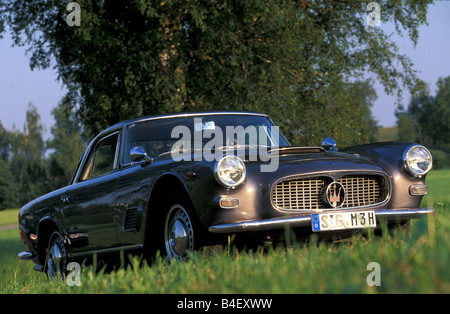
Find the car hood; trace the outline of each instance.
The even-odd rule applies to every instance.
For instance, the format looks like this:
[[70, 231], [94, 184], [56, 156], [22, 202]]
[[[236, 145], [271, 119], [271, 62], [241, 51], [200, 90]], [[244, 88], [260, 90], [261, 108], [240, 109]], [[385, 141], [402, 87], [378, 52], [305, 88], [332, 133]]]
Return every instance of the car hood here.
[[[261, 172], [276, 172], [289, 174], [320, 173], [330, 173], [330, 175], [335, 172], [384, 172], [379, 163], [376, 163], [368, 157], [353, 153], [338, 152], [333, 152], [325, 151], [321, 148], [315, 147], [289, 147], [289, 149], [272, 150], [265, 155], [261, 153], [257, 156], [250, 154], [246, 156], [246, 164], [248, 168], [259, 167]], [[271, 167], [260, 167], [263, 165], [269, 165], [270, 163]], [[265, 162], [268, 156], [270, 156], [269, 160]]]

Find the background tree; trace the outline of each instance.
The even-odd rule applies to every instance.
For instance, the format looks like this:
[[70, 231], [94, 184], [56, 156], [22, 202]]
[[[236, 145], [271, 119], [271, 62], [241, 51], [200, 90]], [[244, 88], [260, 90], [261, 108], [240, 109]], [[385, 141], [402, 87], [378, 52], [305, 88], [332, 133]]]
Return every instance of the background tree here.
[[425, 145], [450, 149], [450, 141], [449, 137], [450, 131], [450, 76], [445, 78], [439, 78], [437, 82], [437, 92], [435, 96], [431, 96], [427, 88], [425, 92], [413, 97], [405, 110], [402, 106], [396, 113], [398, 119], [399, 133], [399, 137], [407, 136], [408, 130], [402, 130], [400, 127], [400, 118], [404, 116], [410, 119], [413, 124], [417, 134], [415, 140]]
[[11, 136], [10, 132], [5, 129], [0, 120], [0, 159], [2, 159], [7, 162], [8, 162], [11, 155]]
[[48, 192], [67, 185], [72, 177], [86, 145], [84, 132], [74, 111], [68, 105], [63, 98], [60, 103], [51, 111], [56, 123], [51, 127], [51, 137], [45, 143], [43, 139], [43, 128], [37, 108], [30, 103], [26, 114], [26, 121], [23, 132], [16, 129], [10, 132], [4, 129], [0, 122], [0, 209], [19, 207], [35, 198]]
[[433, 145], [443, 147], [450, 151], [450, 76], [443, 78], [439, 78], [437, 82], [437, 92], [433, 102], [430, 102], [424, 109], [426, 113], [423, 118], [423, 125], [424, 131], [430, 138]]
[[418, 138], [417, 136], [418, 132], [418, 129], [414, 122], [412, 118], [407, 115], [409, 114], [402, 112], [398, 112], [397, 115], [398, 140], [402, 141], [411, 142], [416, 142]]
[[50, 191], [68, 185], [75, 171], [80, 158], [86, 146], [82, 137], [83, 131], [74, 111], [68, 105], [64, 98], [52, 111], [55, 122], [51, 129], [52, 136], [47, 142], [46, 150], [51, 152], [46, 160], [48, 171], [48, 187]]
[[4, 159], [0, 159], [0, 210], [10, 208], [14, 208], [18, 206], [18, 191], [16, 183], [12, 174], [10, 170], [9, 165]]
[[18, 201], [19, 205], [21, 206], [33, 199], [47, 192], [46, 185], [47, 182], [43, 159], [44, 155], [44, 142], [42, 137], [43, 127], [40, 120], [40, 116], [36, 108], [30, 102], [26, 115], [26, 121], [23, 133], [17, 130], [13, 130], [12, 147], [11, 165], [11, 170], [19, 190], [20, 190]]
[[429, 94], [428, 89], [424, 92], [416, 96], [411, 98], [407, 108], [400, 107], [396, 113], [397, 117], [398, 135], [400, 140], [414, 141], [433, 149], [432, 152], [434, 158], [433, 163], [436, 168], [450, 166], [450, 137], [450, 76], [445, 78], [439, 78], [437, 82], [437, 92], [434, 97]]
[[3, 126], [0, 121], [0, 210], [16, 207], [18, 203], [17, 201], [18, 197], [18, 191], [16, 182], [10, 169], [11, 147], [11, 141], [12, 137], [10, 133]]
[[[67, 98], [82, 120], [87, 129], [94, 133], [120, 120], [140, 115], [183, 111], [216, 109], [261, 111], [270, 114], [294, 144], [318, 145], [323, 137], [331, 134], [348, 142], [363, 142], [370, 137], [367, 130], [352, 131], [345, 128], [363, 124], [366, 117], [345, 92], [351, 82], [367, 72], [374, 73], [388, 93], [400, 95], [404, 87], [416, 92], [421, 87], [409, 59], [399, 53], [396, 46], [380, 28], [368, 26], [366, 22], [367, 13], [359, 0], [285, 1], [198, 0], [186, 1], [112, 1], [78, 0], [81, 7], [81, 27], [69, 27], [66, 22], [67, 14], [66, 1], [54, 0], [44, 1], [0, 0], [0, 32], [3, 25], [9, 28], [16, 45], [27, 45], [31, 68], [47, 68], [53, 59], [59, 77], [68, 90]], [[400, 34], [404, 30], [413, 42], [417, 42], [419, 26], [425, 22], [429, 0], [412, 0], [406, 1], [380, 1], [382, 23], [392, 21]]]

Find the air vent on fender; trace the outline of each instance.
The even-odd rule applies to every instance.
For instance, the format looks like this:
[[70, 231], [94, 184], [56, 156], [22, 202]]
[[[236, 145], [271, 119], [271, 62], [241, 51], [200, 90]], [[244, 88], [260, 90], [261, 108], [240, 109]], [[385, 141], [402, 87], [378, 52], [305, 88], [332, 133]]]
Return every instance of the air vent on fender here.
[[126, 210], [125, 215], [123, 226], [123, 231], [132, 231], [138, 229], [136, 228], [137, 222], [137, 209], [135, 208], [131, 209]]

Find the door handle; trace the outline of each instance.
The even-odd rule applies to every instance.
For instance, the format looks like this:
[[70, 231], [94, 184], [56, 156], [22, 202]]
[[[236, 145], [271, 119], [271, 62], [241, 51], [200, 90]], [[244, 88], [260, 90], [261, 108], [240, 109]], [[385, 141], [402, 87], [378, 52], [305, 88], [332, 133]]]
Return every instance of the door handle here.
[[61, 196], [61, 201], [65, 204], [67, 204], [71, 202], [69, 201], [73, 198], [72, 197], [68, 195], [65, 195]]

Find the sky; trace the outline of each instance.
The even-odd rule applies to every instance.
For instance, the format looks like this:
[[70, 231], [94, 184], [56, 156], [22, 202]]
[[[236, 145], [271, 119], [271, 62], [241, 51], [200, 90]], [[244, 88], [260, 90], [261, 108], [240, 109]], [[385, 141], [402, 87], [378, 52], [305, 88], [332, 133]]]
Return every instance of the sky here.
[[[50, 128], [55, 123], [50, 111], [55, 107], [65, 94], [66, 90], [61, 82], [57, 81], [57, 72], [51, 68], [44, 70], [36, 69], [32, 72], [29, 66], [29, 57], [25, 55], [25, 47], [12, 47], [12, 41], [9, 34], [5, 33], [3, 39], [0, 39], [0, 121], [5, 128], [9, 130], [15, 128], [22, 131], [25, 123], [27, 107], [30, 102], [37, 108], [45, 129], [44, 136], [46, 140], [50, 135]], [[432, 96], [436, 94], [436, 83], [439, 77], [445, 77], [450, 76], [450, 1], [441, 0], [430, 6], [427, 15], [428, 25], [424, 25], [419, 28], [419, 39], [415, 48], [408, 37], [401, 37], [394, 33], [392, 38], [397, 44], [401, 53], [407, 55], [413, 63], [419, 77], [429, 85]], [[395, 96], [386, 95], [382, 86], [374, 81], [375, 87], [378, 97], [371, 112], [380, 126], [388, 127], [396, 125], [395, 110]], [[392, 25], [382, 23], [379, 27], [389, 33], [395, 32]], [[410, 99], [409, 93], [405, 93], [402, 102], [406, 106]]]
[[[415, 48], [412, 42], [408, 37], [401, 37], [395, 34], [392, 38], [399, 48], [400, 52], [410, 58], [414, 65], [414, 69], [418, 71], [417, 76], [425, 82], [429, 87], [430, 92], [433, 97], [436, 93], [436, 85], [438, 78], [450, 76], [450, 0], [438, 0], [428, 9], [427, 18], [428, 25], [419, 26], [419, 39]], [[396, 100], [396, 96], [390, 96], [386, 94], [380, 84], [374, 84], [378, 97], [372, 109], [372, 113], [380, 125], [386, 127], [396, 125], [396, 118], [394, 114], [396, 107], [394, 103]], [[394, 26], [386, 24], [381, 24], [381, 28], [388, 33], [394, 32]], [[411, 98], [409, 92], [404, 92], [402, 104], [406, 107]]]
[[5, 129], [11, 130], [15, 128], [22, 131], [26, 120], [26, 111], [30, 102], [36, 107], [41, 117], [41, 121], [45, 128], [44, 138], [50, 137], [50, 129], [54, 122], [51, 112], [66, 93], [66, 91], [61, 83], [57, 81], [57, 73], [53, 69], [39, 70], [31, 71], [29, 64], [29, 57], [25, 55], [26, 49], [23, 47], [11, 47], [13, 42], [9, 34], [5, 33], [0, 41], [0, 121]]

